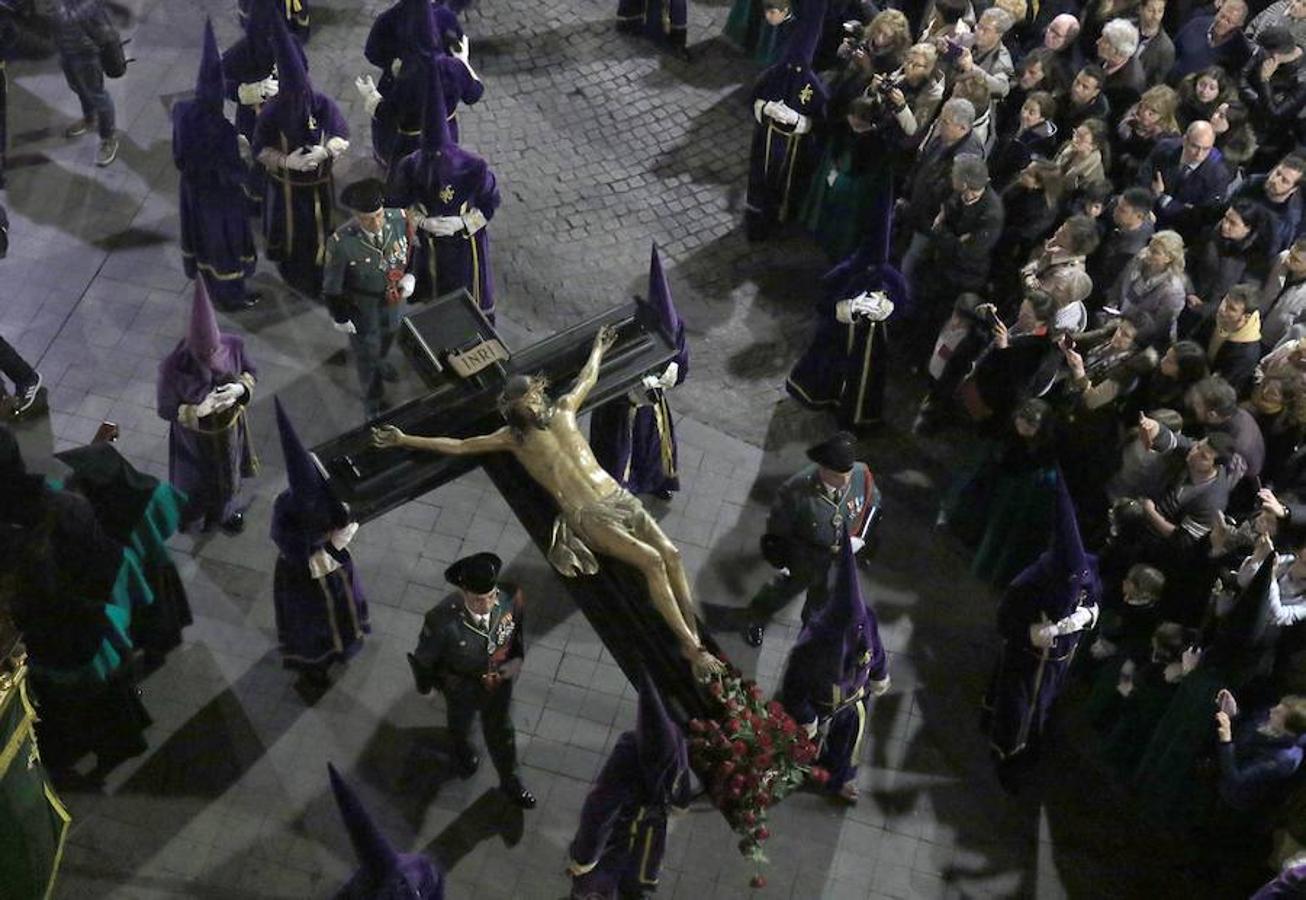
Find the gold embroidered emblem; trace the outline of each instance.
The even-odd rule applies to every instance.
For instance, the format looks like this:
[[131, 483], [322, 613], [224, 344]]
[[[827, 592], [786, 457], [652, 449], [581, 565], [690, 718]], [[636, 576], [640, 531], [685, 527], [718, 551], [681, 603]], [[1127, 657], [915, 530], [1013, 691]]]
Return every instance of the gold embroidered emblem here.
[[451, 185], [447, 185], [439, 192], [439, 197], [442, 202], [447, 204], [453, 200], [455, 192]]
[[807, 83], [801, 90], [798, 95], [800, 102], [804, 105], [809, 104], [814, 92], [810, 83]]

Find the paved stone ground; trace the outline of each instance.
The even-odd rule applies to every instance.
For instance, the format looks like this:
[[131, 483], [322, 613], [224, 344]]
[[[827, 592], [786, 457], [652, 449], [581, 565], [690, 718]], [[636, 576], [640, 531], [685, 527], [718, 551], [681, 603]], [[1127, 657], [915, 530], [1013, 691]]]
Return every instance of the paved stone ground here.
[[[396, 843], [435, 854], [449, 870], [452, 897], [563, 897], [568, 887], [560, 872], [581, 801], [608, 747], [633, 720], [632, 691], [485, 477], [474, 474], [412, 503], [361, 530], [354, 548], [372, 603], [373, 637], [324, 694], [314, 695], [278, 666], [270, 598], [274, 549], [266, 534], [271, 500], [284, 484], [269, 397], [281, 395], [311, 444], [356, 422], [361, 414], [353, 376], [323, 311], [259, 274], [267, 301], [225, 325], [244, 332], [262, 373], [251, 416], [265, 470], [250, 488], [249, 528], [239, 537], [177, 538], [174, 546], [198, 618], [185, 643], [144, 685], [154, 721], [148, 755], [119, 767], [102, 788], [66, 791], [75, 819], [57, 897], [303, 898], [329, 895], [351, 864], [327, 786], [324, 763], [332, 759], [354, 779]], [[643, 289], [650, 239], [661, 244], [693, 348], [693, 377], [677, 394], [684, 490], [654, 511], [682, 547], [699, 595], [732, 658], [772, 687], [796, 629], [792, 617], [772, 628], [761, 655], [746, 649], [731, 630], [730, 615], [767, 575], [755, 549], [773, 487], [802, 462], [801, 448], [829, 425], [782, 400], [781, 380], [803, 341], [820, 255], [801, 235], [750, 248], [737, 230], [748, 134], [745, 94], [752, 68], [716, 40], [725, 0], [692, 7], [693, 64], [611, 32], [611, 5], [590, 0], [545, 0], [527, 7], [485, 0], [467, 17], [474, 61], [489, 85], [482, 104], [461, 117], [466, 143], [492, 160], [505, 195], [492, 229], [503, 329], [517, 346]], [[976, 702], [993, 655], [991, 594], [966, 576], [964, 556], [929, 530], [941, 469], [939, 447], [916, 448], [896, 431], [867, 445], [889, 499], [890, 523], [868, 580], [893, 657], [894, 689], [874, 707], [859, 807], [839, 810], [812, 795], [794, 795], [775, 812], [768, 894], [798, 897], [1199, 897], [1203, 891], [1177, 881], [1153, 835], [1140, 847], [1127, 805], [1066, 753], [1049, 761], [1040, 791], [1015, 800], [998, 791], [975, 722]], [[236, 36], [232, 5], [211, 0], [146, 0], [129, 8], [135, 64], [113, 88], [125, 134], [121, 160], [107, 171], [92, 168], [93, 141], [66, 142], [58, 135], [77, 110], [52, 60], [14, 64], [10, 94], [12, 255], [0, 267], [0, 328], [46, 376], [51, 414], [24, 426], [20, 438], [34, 465], [58, 472], [50, 452], [87, 441], [105, 417], [122, 425], [121, 449], [144, 470], [166, 474], [165, 427], [153, 410], [155, 364], [184, 331], [190, 293], [179, 265], [168, 104], [193, 84], [202, 9], [214, 14], [223, 46]], [[467, 783], [443, 776], [441, 703], [414, 695], [402, 654], [414, 644], [422, 613], [444, 595], [443, 567], [462, 553], [492, 547], [530, 594], [527, 665], [514, 699], [525, 778], [542, 803], [523, 817], [497, 799], [489, 766]], [[340, 182], [371, 172], [363, 113], [352, 88], [367, 24], [381, 4], [315, 3], [311, 63], [319, 86], [341, 99], [356, 133]], [[662, 894], [689, 898], [742, 896], [749, 874], [718, 814], [700, 807], [673, 825]]]

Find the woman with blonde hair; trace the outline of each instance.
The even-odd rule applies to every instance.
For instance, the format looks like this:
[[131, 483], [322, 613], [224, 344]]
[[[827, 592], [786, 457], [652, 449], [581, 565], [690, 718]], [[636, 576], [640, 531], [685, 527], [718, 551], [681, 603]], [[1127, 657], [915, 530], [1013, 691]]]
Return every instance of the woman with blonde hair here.
[[1184, 277], [1185, 263], [1185, 249], [1183, 239], [1176, 231], [1164, 230], [1156, 233], [1147, 244], [1130, 262], [1108, 295], [1108, 305], [1115, 307], [1124, 317], [1145, 313], [1151, 317], [1152, 324], [1146, 333], [1139, 333], [1138, 342], [1147, 344], [1168, 343], [1174, 339], [1174, 324], [1185, 305], [1186, 293]]
[[1157, 85], [1147, 90], [1121, 120], [1117, 128], [1117, 148], [1120, 154], [1116, 164], [1115, 179], [1117, 183], [1131, 182], [1135, 180], [1139, 166], [1161, 140], [1180, 136], [1181, 130], [1177, 120], [1178, 96], [1172, 88], [1164, 85]]
[[901, 66], [912, 41], [907, 17], [900, 10], [888, 9], [877, 14], [865, 27], [862, 33], [860, 46], [871, 61], [872, 71], [883, 74], [891, 72]]

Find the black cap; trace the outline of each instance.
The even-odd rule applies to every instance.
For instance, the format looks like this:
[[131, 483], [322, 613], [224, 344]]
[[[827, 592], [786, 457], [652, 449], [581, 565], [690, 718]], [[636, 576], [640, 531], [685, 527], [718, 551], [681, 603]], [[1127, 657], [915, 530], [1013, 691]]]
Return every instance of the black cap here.
[[501, 557], [489, 552], [481, 552], [457, 560], [446, 569], [445, 577], [448, 582], [473, 594], [485, 594], [494, 589], [502, 566]]
[[1271, 53], [1288, 53], [1296, 46], [1296, 42], [1291, 31], [1282, 25], [1268, 27], [1259, 32], [1256, 37], [1256, 43], [1265, 50]]
[[373, 213], [383, 208], [385, 191], [384, 185], [380, 180], [373, 178], [367, 178], [348, 185], [341, 193], [341, 204], [352, 211], [363, 213]]
[[841, 430], [827, 440], [808, 449], [807, 454], [809, 459], [821, 466], [840, 473], [847, 473], [853, 469], [855, 462], [854, 447], [855, 439], [853, 435]]

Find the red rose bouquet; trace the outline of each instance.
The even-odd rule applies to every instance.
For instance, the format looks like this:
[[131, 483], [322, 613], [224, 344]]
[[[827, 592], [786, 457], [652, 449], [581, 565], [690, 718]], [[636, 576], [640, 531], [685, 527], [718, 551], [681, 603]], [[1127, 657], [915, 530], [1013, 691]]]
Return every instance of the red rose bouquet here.
[[719, 712], [716, 717], [689, 721], [691, 762], [707, 787], [708, 793], [734, 830], [740, 834], [739, 852], [755, 862], [767, 862], [761, 844], [771, 836], [766, 824], [768, 809], [803, 783], [809, 777], [819, 782], [829, 776], [813, 764], [819, 750], [778, 701], [764, 702], [761, 687], [733, 672], [710, 686], [709, 693]]

